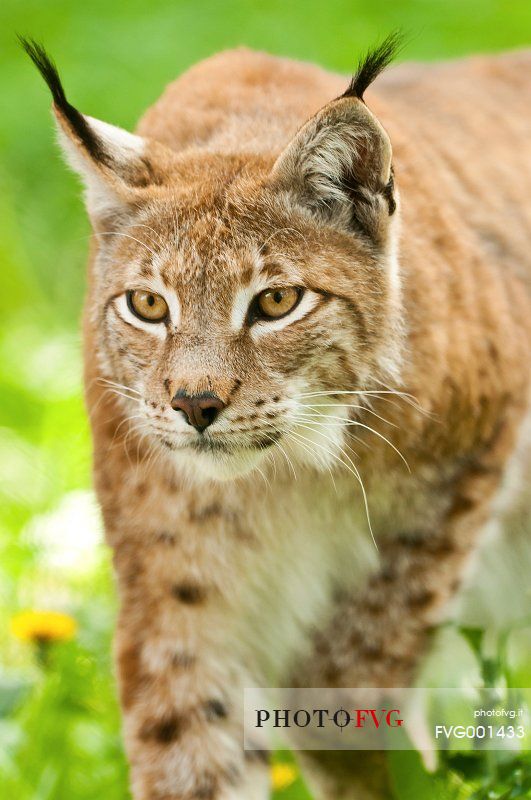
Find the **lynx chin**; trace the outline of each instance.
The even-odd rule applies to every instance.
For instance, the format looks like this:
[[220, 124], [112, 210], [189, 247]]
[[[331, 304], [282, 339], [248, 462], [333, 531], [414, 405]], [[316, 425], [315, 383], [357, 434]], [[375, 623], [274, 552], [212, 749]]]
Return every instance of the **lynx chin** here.
[[[241, 711], [244, 686], [404, 686], [414, 681], [436, 625], [447, 617], [487, 525], [502, 527], [508, 487], [513, 505], [521, 502], [526, 481], [513, 478], [529, 456], [523, 431], [529, 400], [531, 353], [531, 53], [522, 52], [437, 65], [402, 65], [389, 70], [369, 89], [401, 44], [394, 34], [363, 58], [351, 82], [315, 66], [238, 48], [203, 61], [170, 85], [132, 133], [83, 114], [68, 102], [54, 64], [36, 42], [22, 42], [50, 88], [61, 148], [83, 182], [93, 234], [84, 321], [86, 398], [94, 439], [94, 478], [115, 567], [121, 605], [114, 644], [134, 800], [265, 800], [269, 792], [268, 752], [242, 749]], [[325, 800], [382, 800], [391, 796], [383, 753], [310, 753], [301, 756], [311, 787]]]

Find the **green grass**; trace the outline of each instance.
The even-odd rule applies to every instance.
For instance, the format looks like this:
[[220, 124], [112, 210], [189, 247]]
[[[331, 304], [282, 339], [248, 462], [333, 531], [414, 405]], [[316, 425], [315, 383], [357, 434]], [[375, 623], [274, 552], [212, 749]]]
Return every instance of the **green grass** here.
[[[4, 0], [0, 13], [0, 68], [3, 112], [0, 118], [0, 271], [1, 278], [0, 387], [2, 419], [0, 437], [0, 795], [18, 800], [78, 800], [95, 797], [120, 800], [126, 797], [126, 773], [119, 737], [119, 722], [109, 655], [114, 603], [108, 553], [91, 540], [95, 524], [89, 524], [90, 444], [81, 395], [79, 322], [89, 227], [80, 203], [78, 184], [62, 163], [55, 146], [46, 88], [15, 42], [16, 31], [44, 42], [59, 64], [69, 96], [82, 111], [129, 128], [168, 81], [197, 60], [218, 50], [240, 44], [313, 61], [346, 73], [352, 69], [360, 52], [398, 26], [409, 34], [405, 58], [437, 59], [477, 51], [494, 51], [527, 44], [531, 33], [531, 6], [528, 1], [426, 0], [383, 1], [314, 0], [283, 2], [132, 0], [128, 3]], [[79, 619], [79, 640], [56, 647], [46, 667], [36, 663], [31, 647], [15, 641], [8, 631], [8, 619], [20, 608], [45, 606], [66, 609]], [[414, 755], [396, 759], [397, 800], [470, 796], [488, 777], [464, 776], [449, 763], [441, 777], [429, 778]], [[520, 766], [514, 765], [501, 789], [492, 788], [490, 797], [517, 797]], [[284, 800], [303, 800], [304, 791], [299, 781], [281, 792]]]

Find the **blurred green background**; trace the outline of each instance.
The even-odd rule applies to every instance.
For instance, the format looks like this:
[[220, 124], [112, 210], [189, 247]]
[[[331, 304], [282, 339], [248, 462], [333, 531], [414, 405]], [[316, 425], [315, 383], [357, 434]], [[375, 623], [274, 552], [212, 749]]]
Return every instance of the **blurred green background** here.
[[[46, 87], [16, 43], [15, 32], [41, 40], [57, 61], [70, 99], [83, 112], [129, 128], [169, 81], [194, 62], [218, 50], [241, 44], [311, 61], [348, 74], [362, 51], [398, 26], [410, 36], [402, 58], [439, 59], [477, 51], [492, 52], [531, 42], [531, 5], [528, 0], [406, 0], [386, 3], [382, 0], [213, 1], [153, 0], [74, 2], [3, 0], [0, 12], [0, 70], [2, 109], [0, 120], [0, 272], [1, 276], [0, 401], [0, 796], [16, 800], [124, 800], [127, 781], [119, 734], [119, 723], [110, 658], [110, 643], [115, 606], [108, 553], [102, 545], [99, 520], [90, 486], [90, 443], [81, 394], [79, 323], [89, 231], [76, 180], [62, 164], [55, 143]], [[529, 762], [521, 759], [492, 766], [480, 759], [444, 764], [436, 777], [428, 777], [415, 753], [394, 759], [397, 799], [531, 797]], [[10, 630], [10, 621], [19, 610], [42, 608], [64, 611], [76, 619], [79, 629], [73, 640], [39, 645], [37, 628], [32, 642], [22, 641]], [[501, 679], [507, 665], [501, 647], [487, 657], [479, 646], [476, 633], [454, 638], [451, 648], [466, 649], [479, 674], [488, 662]], [[280, 798], [306, 797], [300, 780], [288, 780], [285, 773], [275, 780]], [[531, 684], [531, 668], [517, 679]]]

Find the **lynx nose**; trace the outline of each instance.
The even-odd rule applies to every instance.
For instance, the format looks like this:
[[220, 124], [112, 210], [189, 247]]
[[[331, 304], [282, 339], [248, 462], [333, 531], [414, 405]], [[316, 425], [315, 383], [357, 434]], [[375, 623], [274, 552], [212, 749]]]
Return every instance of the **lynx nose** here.
[[210, 392], [205, 392], [195, 395], [189, 395], [183, 390], [179, 390], [174, 396], [171, 401], [171, 405], [174, 410], [182, 411], [186, 418], [187, 422], [201, 432], [214, 422], [218, 414], [226, 405], [218, 396]]

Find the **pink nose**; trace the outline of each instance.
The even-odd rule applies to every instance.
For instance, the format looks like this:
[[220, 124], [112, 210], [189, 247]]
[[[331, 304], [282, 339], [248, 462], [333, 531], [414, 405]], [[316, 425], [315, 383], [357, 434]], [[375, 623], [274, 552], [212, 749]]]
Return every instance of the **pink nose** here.
[[186, 418], [187, 423], [194, 427], [201, 432], [214, 422], [219, 413], [226, 405], [218, 396], [210, 392], [205, 392], [195, 395], [189, 395], [183, 390], [179, 390], [174, 396], [170, 403], [173, 409], [183, 412]]

